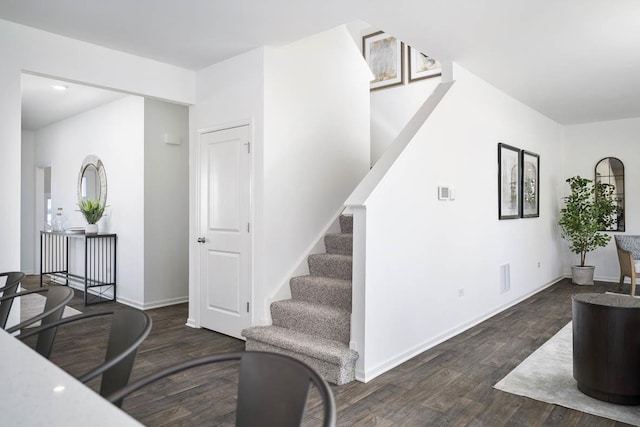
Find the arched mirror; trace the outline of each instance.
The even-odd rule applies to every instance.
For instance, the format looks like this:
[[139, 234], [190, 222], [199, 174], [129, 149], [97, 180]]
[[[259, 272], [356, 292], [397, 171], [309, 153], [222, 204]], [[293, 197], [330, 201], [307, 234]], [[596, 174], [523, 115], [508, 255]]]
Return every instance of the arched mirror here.
[[89, 155], [84, 160], [80, 169], [78, 180], [78, 203], [88, 200], [99, 200], [103, 206], [105, 206], [107, 197], [107, 185], [106, 172], [103, 164], [97, 156]]
[[624, 166], [621, 160], [613, 157], [607, 157], [598, 162], [595, 168], [595, 181], [612, 185], [614, 189], [612, 196], [617, 203], [619, 208], [617, 219], [610, 228], [604, 231], [625, 231], [625, 208], [624, 201], [625, 197], [624, 174]]

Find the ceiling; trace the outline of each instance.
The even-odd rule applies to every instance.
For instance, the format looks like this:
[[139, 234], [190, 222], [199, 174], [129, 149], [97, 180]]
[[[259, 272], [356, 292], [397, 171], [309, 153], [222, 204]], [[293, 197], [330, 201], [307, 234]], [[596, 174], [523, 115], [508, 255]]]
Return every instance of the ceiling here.
[[563, 124], [591, 122], [640, 116], [640, 3], [636, 0], [617, 0], [613, 2], [598, 0], [398, 0], [393, 2], [380, 0], [245, 0], [241, 1], [203, 0], [20, 0], [0, 0], [0, 18], [190, 69], [197, 70], [259, 46], [284, 44], [346, 22], [359, 19], [394, 35], [422, 51], [439, 59], [451, 59], [534, 109]]
[[[124, 97], [126, 94], [58, 80], [27, 74], [23, 74], [21, 79], [22, 91], [22, 129], [34, 131], [51, 124]], [[55, 87], [65, 87], [66, 90], [55, 89]]]

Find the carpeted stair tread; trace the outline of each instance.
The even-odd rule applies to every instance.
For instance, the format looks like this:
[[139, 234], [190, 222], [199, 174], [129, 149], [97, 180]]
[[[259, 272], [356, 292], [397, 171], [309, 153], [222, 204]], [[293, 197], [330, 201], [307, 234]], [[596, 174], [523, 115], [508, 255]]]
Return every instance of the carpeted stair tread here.
[[351, 215], [340, 215], [339, 219], [341, 231], [342, 233], [351, 234], [353, 233], [353, 216]]
[[327, 339], [339, 341], [348, 344], [350, 340], [350, 319], [351, 313], [347, 311], [325, 305], [311, 303], [306, 301], [294, 300], [283, 300], [271, 303], [271, 312], [273, 325], [294, 330]]
[[330, 340], [306, 334], [302, 332], [284, 328], [272, 325], [273, 326], [257, 326], [251, 327], [242, 331], [242, 335], [248, 339], [264, 342], [268, 344], [290, 350], [294, 352], [312, 357], [329, 362], [329, 363], [341, 365], [354, 362], [358, 357], [358, 353], [352, 350], [345, 344], [334, 340]]
[[330, 233], [326, 234], [324, 240], [327, 253], [347, 255], [351, 256], [353, 251], [353, 234], [337, 233]]
[[346, 280], [351, 280], [352, 274], [352, 256], [337, 254], [328, 254], [313, 254], [308, 256], [308, 262], [310, 274], [314, 276], [321, 276]]
[[327, 277], [306, 275], [295, 277], [291, 279], [290, 284], [292, 299], [305, 301], [318, 304], [323, 304], [351, 312], [352, 296], [352, 284], [350, 280], [337, 279]]

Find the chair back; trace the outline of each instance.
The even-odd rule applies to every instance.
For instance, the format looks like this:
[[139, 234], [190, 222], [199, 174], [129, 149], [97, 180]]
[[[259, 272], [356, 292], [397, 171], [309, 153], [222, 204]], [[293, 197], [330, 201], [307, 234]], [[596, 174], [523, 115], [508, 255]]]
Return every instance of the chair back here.
[[236, 416], [236, 426], [274, 425], [283, 426], [299, 426], [303, 417], [310, 386], [314, 379], [310, 373], [309, 367], [294, 359], [282, 357], [276, 353], [254, 353], [248, 352], [241, 358]]
[[[7, 300], [13, 299], [32, 294], [39, 294], [46, 293], [46, 299], [43, 312], [26, 320], [6, 329], [7, 333], [13, 333], [38, 321], [42, 321], [43, 325], [56, 321], [62, 316], [65, 306], [73, 297], [74, 293], [71, 288], [64, 286], [49, 286], [42, 288], [18, 292], [10, 295], [3, 295], [0, 299], [0, 303]], [[50, 336], [51, 341], [55, 335], [55, 330]], [[50, 339], [46, 335], [45, 338]]]
[[[0, 277], [6, 277], [6, 281], [4, 285], [0, 290], [2, 292], [2, 296], [10, 296], [16, 293], [17, 289], [25, 275], [23, 272], [4, 272], [0, 273]], [[0, 302], [0, 327], [5, 330], [9, 315], [14, 299], [11, 297]]]
[[[147, 313], [136, 309], [128, 308], [117, 310], [111, 310], [83, 313], [54, 321], [37, 328], [30, 329], [16, 337], [22, 340], [34, 335], [38, 335], [38, 341], [36, 348], [42, 356], [49, 358], [53, 344], [53, 340], [49, 341], [47, 333], [51, 330], [56, 330], [59, 326], [69, 324], [90, 318], [108, 315], [112, 315], [112, 322], [108, 340], [105, 361], [101, 364], [76, 379], [85, 383], [102, 374], [100, 394], [105, 396], [125, 387], [128, 383], [137, 352], [139, 347], [150, 332], [152, 325], [152, 319]], [[45, 336], [46, 345], [38, 346], [41, 336]], [[121, 404], [116, 402], [117, 407]]]
[[138, 390], [156, 381], [182, 371], [202, 365], [235, 360], [240, 360], [240, 371], [238, 387], [236, 415], [236, 426], [241, 427], [265, 426], [296, 427], [301, 425], [310, 386], [313, 382], [323, 401], [323, 427], [335, 426], [336, 419], [334, 398], [329, 385], [315, 370], [298, 360], [282, 354], [253, 351], [225, 353], [192, 360], [166, 368], [142, 378], [106, 398], [115, 404], [121, 403], [124, 398]]
[[635, 267], [635, 263], [634, 261], [632, 252], [621, 248], [617, 244], [617, 254], [619, 262], [620, 269], [622, 275], [630, 277], [634, 271]]
[[[151, 329], [152, 321], [149, 315], [143, 311], [130, 309], [125, 309], [114, 312], [111, 329], [108, 342], [106, 356], [106, 361], [116, 360], [103, 373], [100, 392], [101, 396], [106, 396], [122, 388], [128, 384], [130, 376], [137, 353], [138, 348], [142, 342], [148, 335]], [[124, 358], [119, 356], [124, 354]]]

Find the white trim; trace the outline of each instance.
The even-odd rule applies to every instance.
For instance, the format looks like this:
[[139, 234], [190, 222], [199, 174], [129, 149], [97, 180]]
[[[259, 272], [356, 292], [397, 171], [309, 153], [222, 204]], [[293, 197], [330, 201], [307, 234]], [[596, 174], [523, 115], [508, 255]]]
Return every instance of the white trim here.
[[[202, 262], [199, 244], [195, 243], [203, 226], [200, 221], [201, 203], [201, 166], [201, 146], [202, 136], [206, 134], [235, 128], [248, 127], [249, 157], [249, 206], [248, 219], [251, 226], [249, 256], [249, 300], [251, 308], [249, 315], [249, 324], [253, 325], [254, 314], [256, 305], [254, 299], [254, 277], [255, 243], [254, 239], [256, 226], [256, 222], [254, 216], [255, 198], [254, 183], [255, 171], [254, 120], [250, 118], [223, 123], [195, 130], [194, 146], [190, 144], [190, 152], [193, 151], [193, 157], [189, 160], [193, 161], [189, 171], [195, 170], [194, 182], [190, 186], [190, 191], [194, 191], [191, 215], [189, 226], [193, 224], [195, 235], [191, 239], [189, 263], [190, 264], [189, 315], [186, 326], [201, 328], [201, 312], [200, 308], [202, 297], [201, 274]], [[193, 271], [190, 269], [193, 263]]]
[[543, 290], [557, 283], [566, 277], [562, 276], [548, 283], [543, 285], [538, 288], [483, 315], [449, 330], [438, 336], [410, 350], [391, 358], [378, 366], [365, 372], [361, 370], [356, 370], [356, 379], [365, 383], [394, 368], [406, 361], [419, 354], [434, 347], [451, 338], [479, 324], [493, 316], [521, 302]]
[[139, 302], [131, 300], [125, 297], [117, 297], [116, 300], [117, 302], [137, 309], [144, 310], [144, 305], [139, 303]]
[[188, 302], [188, 296], [181, 296], [183, 297], [178, 297], [166, 299], [148, 303], [143, 304], [143, 310], [153, 309], [158, 308], [174, 305], [180, 304]]

